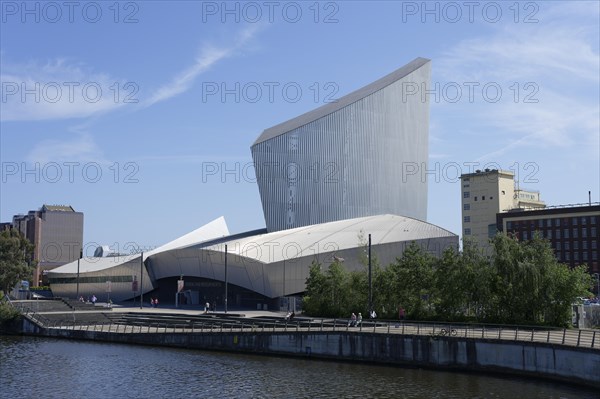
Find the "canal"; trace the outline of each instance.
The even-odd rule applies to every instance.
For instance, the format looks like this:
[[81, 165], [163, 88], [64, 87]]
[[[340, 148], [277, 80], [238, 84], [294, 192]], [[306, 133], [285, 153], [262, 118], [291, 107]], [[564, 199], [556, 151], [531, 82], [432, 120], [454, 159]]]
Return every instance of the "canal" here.
[[362, 364], [247, 355], [156, 347], [151, 347], [15, 336], [0, 336], [0, 398], [164, 398], [436, 398], [598, 398], [598, 392], [542, 380], [492, 376], [476, 373], [442, 372], [429, 370], [379, 366]]

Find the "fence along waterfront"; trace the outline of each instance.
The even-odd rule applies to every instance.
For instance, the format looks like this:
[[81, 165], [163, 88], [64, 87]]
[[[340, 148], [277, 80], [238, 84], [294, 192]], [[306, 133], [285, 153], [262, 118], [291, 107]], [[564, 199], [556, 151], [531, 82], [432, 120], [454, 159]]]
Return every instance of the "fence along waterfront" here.
[[180, 333], [205, 333], [234, 332], [239, 333], [296, 332], [324, 332], [347, 331], [366, 333], [429, 336], [433, 339], [472, 339], [546, 343], [571, 347], [591, 348], [600, 350], [600, 333], [596, 330], [503, 325], [425, 322], [378, 320], [374, 321], [368, 320], [355, 327], [349, 326], [347, 319], [322, 319], [301, 317], [291, 321], [275, 317], [256, 317], [250, 318], [239, 315], [211, 314], [203, 315], [142, 313], [113, 313], [106, 309], [96, 312], [46, 313], [36, 312], [27, 302], [9, 302], [29, 320], [42, 329], [75, 330], [124, 333], [152, 333], [157, 334]]

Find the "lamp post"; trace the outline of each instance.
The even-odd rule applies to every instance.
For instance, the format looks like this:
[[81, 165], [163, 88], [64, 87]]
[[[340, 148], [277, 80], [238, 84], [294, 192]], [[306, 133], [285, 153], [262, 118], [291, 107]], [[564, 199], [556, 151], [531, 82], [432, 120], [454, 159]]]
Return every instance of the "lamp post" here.
[[144, 263], [143, 258], [143, 251], [141, 252], [140, 263], [140, 309], [144, 308], [143, 307], [143, 267]]
[[225, 256], [224, 260], [225, 276], [225, 293], [224, 304], [225, 314], [227, 314], [228, 308], [228, 284], [227, 277], [228, 279], [227, 270], [227, 256], [228, 248], [226, 243], [225, 245]]
[[77, 261], [77, 276], [76, 287], [77, 285], [76, 292], [76, 299], [79, 300], [79, 286], [80, 268], [80, 260], [82, 257], [82, 249], [80, 249], [80, 252], [79, 257]]
[[371, 315], [373, 310], [372, 297], [372, 276], [371, 245], [371, 234], [369, 234], [368, 237], [368, 274], [369, 296], [369, 315]]

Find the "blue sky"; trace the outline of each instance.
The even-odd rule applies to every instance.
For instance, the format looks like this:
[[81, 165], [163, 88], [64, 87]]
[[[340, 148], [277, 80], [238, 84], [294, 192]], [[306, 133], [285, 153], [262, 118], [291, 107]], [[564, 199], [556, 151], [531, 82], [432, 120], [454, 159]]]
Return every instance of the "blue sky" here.
[[198, 1], [80, 2], [1, 2], [1, 71], [0, 152], [2, 167], [0, 219], [9, 222], [14, 215], [48, 204], [68, 204], [85, 213], [84, 240], [89, 247], [104, 243], [118, 250], [132, 241], [142, 247], [158, 246], [223, 215], [232, 234], [265, 226], [251, 162], [250, 146], [264, 129], [292, 118], [380, 78], [417, 57], [432, 59], [430, 139], [429, 190], [428, 221], [460, 234], [460, 186], [456, 175], [487, 167], [514, 170], [523, 188], [538, 190], [548, 205], [588, 202], [588, 189], [594, 202], [600, 199], [600, 132], [600, 3], [596, 1], [480, 2], [202, 2]]

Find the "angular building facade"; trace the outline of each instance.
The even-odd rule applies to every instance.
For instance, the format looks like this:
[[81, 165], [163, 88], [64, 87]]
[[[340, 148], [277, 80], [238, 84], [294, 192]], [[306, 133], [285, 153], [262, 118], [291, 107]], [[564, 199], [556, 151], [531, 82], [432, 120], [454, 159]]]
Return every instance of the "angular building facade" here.
[[418, 179], [408, 179], [404, 176], [406, 169], [426, 167], [428, 159], [429, 102], [427, 96], [411, 95], [414, 91], [430, 85], [430, 60], [418, 58], [398, 70], [336, 101], [266, 130], [260, 135], [251, 148], [267, 228], [269, 232], [334, 221], [385, 214], [402, 215], [425, 221], [427, 214], [427, 183]]
[[222, 217], [170, 243], [144, 254], [109, 258], [86, 258], [53, 270], [49, 278], [53, 290], [57, 295], [72, 296], [76, 292], [88, 295], [110, 288], [110, 297], [117, 301], [127, 300], [143, 294], [159, 298], [161, 303], [172, 303], [175, 298], [193, 306], [210, 301], [221, 309], [223, 305], [268, 309], [295, 309], [305, 289], [312, 262], [327, 264], [340, 259], [347, 270], [362, 270], [367, 236], [371, 236], [372, 250], [383, 266], [391, 263], [413, 242], [435, 256], [440, 256], [447, 247], [458, 248], [458, 236], [442, 228], [426, 223], [427, 184], [416, 179], [407, 179], [403, 172], [426, 167], [428, 155], [428, 131], [429, 105], [426, 98], [414, 93], [430, 82], [430, 60], [419, 58], [389, 75], [332, 103], [264, 131], [251, 148], [267, 227], [231, 235]]

